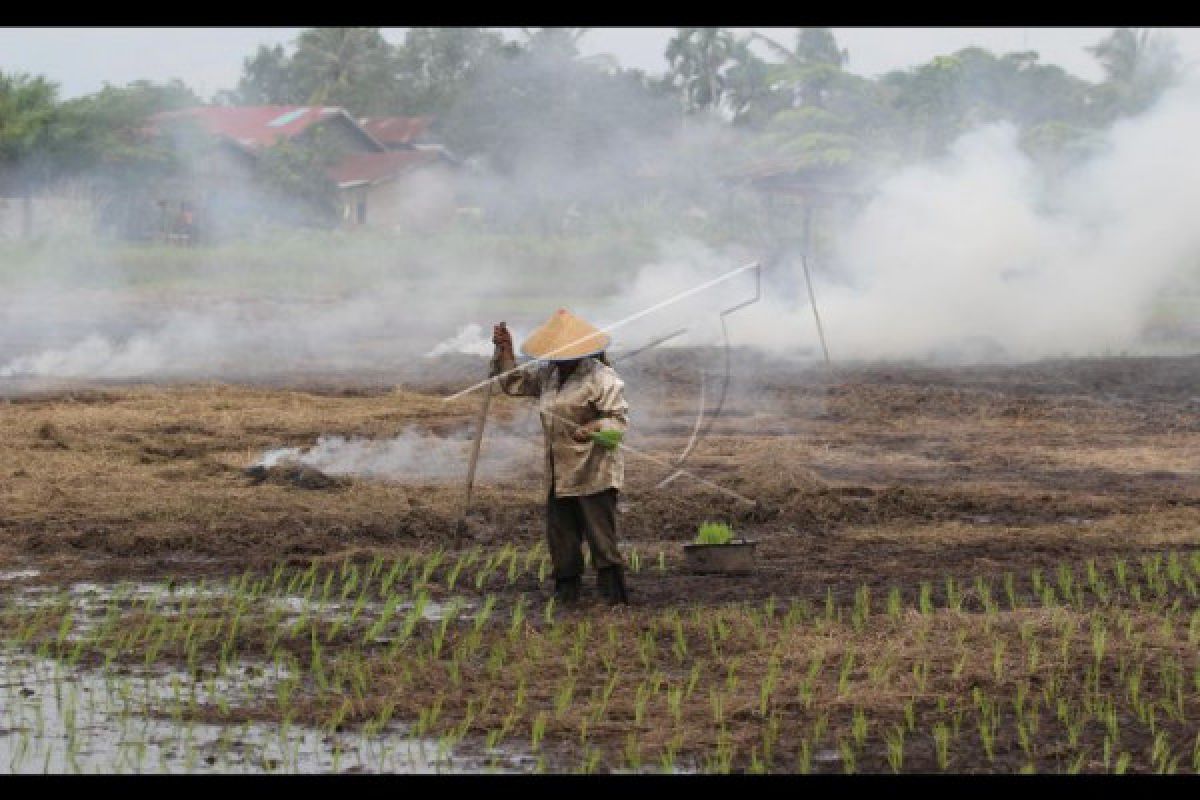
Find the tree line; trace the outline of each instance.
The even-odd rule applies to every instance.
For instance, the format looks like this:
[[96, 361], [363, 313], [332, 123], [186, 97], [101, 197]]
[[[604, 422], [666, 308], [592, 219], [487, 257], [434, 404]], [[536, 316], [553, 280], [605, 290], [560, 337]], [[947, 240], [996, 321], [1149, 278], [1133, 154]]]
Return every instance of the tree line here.
[[[803, 28], [786, 43], [758, 33], [739, 35], [726, 28], [678, 28], [665, 47], [666, 69], [660, 76], [621, 66], [613, 57], [581, 55], [582, 28], [526, 28], [515, 41], [487, 28], [413, 28], [395, 45], [372, 27], [307, 28], [289, 45], [262, 46], [245, 58], [238, 85], [211, 98], [217, 104], [286, 104], [342, 106], [355, 116], [433, 115], [435, 137], [459, 157], [504, 176], [551, 152], [561, 164], [586, 164], [646, 141], [668, 141], [682, 128], [704, 124], [738, 132], [745, 159], [766, 160], [799, 169], [811, 166], [867, 166], [940, 155], [962, 132], [985, 122], [1007, 120], [1018, 127], [1027, 151], [1050, 164], [1067, 163], [1087, 150], [1096, 133], [1119, 118], [1143, 111], [1181, 77], [1181, 58], [1170, 37], [1144, 29], [1119, 28], [1088, 49], [1103, 68], [1103, 80], [1091, 83], [1041, 60], [1035, 51], [999, 54], [973, 46], [873, 78], [853, 73], [849, 55], [828, 28]], [[0, 196], [25, 196], [54, 181], [84, 172], [108, 188], [172, 170], [172, 154], [136, 134], [154, 112], [204, 104], [181, 80], [160, 84], [144, 81], [62, 101], [56, 85], [44, 77], [0, 71]]]

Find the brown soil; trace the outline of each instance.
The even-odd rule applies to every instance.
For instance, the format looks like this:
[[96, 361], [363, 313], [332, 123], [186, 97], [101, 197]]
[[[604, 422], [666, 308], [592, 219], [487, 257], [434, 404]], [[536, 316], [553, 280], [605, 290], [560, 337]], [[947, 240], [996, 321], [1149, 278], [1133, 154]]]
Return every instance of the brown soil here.
[[[684, 465], [690, 473], [755, 501], [748, 504], [685, 475], [656, 490], [695, 425], [694, 372], [676, 362], [627, 369], [635, 426], [628, 443], [654, 460], [630, 454], [621, 521], [622, 541], [644, 553], [665, 552], [669, 573], [632, 581], [639, 603], [817, 594], [864, 583], [910, 587], [934, 575], [1001, 571], [1194, 543], [1200, 512], [1200, 374], [1200, 358], [1095, 360], [1008, 367], [940, 368], [889, 365], [823, 370], [754, 363], [755, 381], [734, 375], [735, 395]], [[0, 404], [0, 534], [0, 559], [44, 569], [47, 581], [82, 575], [101, 578], [172, 571], [221, 571], [363, 550], [451, 547], [463, 489], [452, 478], [424, 486], [337, 479], [294, 468], [247, 470], [269, 448], [312, 444], [321, 433], [383, 438], [412, 423], [437, 434], [460, 432], [473, 424], [474, 396], [450, 403], [426, 392], [314, 382], [313, 389], [233, 386], [103, 387], [27, 394]], [[520, 467], [502, 481], [481, 480], [465, 546], [538, 541], [542, 524], [539, 469]], [[752, 578], [697, 578], [681, 572], [681, 545], [705, 519], [729, 520], [740, 535], [760, 541], [761, 569]], [[529, 412], [521, 400], [497, 398], [493, 426]]]
[[[746, 678], [729, 709], [738, 736], [752, 732], [758, 685], [771, 653], [783, 652], [786, 694], [793, 697], [814, 646], [831, 654], [816, 707], [832, 709], [831, 727], [848, 736], [853, 708], [872, 709], [868, 771], [886, 770], [883, 721], [899, 721], [906, 697], [965, 698], [975, 684], [1006, 693], [1013, 682], [993, 669], [993, 645], [1002, 639], [1009, 655], [1026, 646], [1023, 624], [1046, 630], [1045, 653], [1064, 636], [1086, 650], [1092, 632], [1062, 627], [1071, 613], [1038, 609], [1034, 573], [1092, 561], [1107, 570], [1119, 558], [1197, 549], [1200, 528], [1200, 358], [1091, 360], [1012, 367], [940, 368], [888, 365], [825, 370], [745, 361], [723, 414], [684, 464], [689, 473], [658, 489], [694, 427], [696, 372], [683, 357], [624, 369], [636, 426], [627, 443], [654, 460], [630, 454], [620, 520], [622, 543], [641, 564], [627, 576], [635, 609], [611, 613], [592, 604], [562, 616], [574, 625], [595, 621], [587, 653], [602, 653], [604, 630], [618, 629], [623, 643], [611, 656], [636, 678], [641, 638], [653, 629], [665, 665], [672, 642], [666, 619], [681, 609], [692, 651], [703, 653], [713, 620], [727, 619]], [[463, 489], [453, 481], [409, 486], [340, 478], [289, 467], [247, 471], [263, 451], [310, 444], [322, 433], [384, 438], [411, 424], [442, 435], [463, 431], [475, 416], [475, 397], [445, 404], [429, 385], [397, 390], [314, 381], [312, 386], [99, 387], [16, 396], [0, 407], [0, 569], [38, 568], [42, 582], [235, 573], [284, 561], [299, 566], [454, 547]], [[501, 481], [482, 480], [462, 548], [530, 547], [543, 536], [539, 470], [522, 465]], [[852, 631], [841, 617], [812, 641], [784, 626], [754, 638], [755, 613], [736, 601], [802, 601], [819, 612], [828, 598], [848, 610], [864, 585], [878, 604], [895, 587], [907, 611]], [[838, 688], [834, 665], [845, 648], [896, 654], [900, 676], [923, 658], [935, 664], [936, 690], [875, 697]], [[740, 536], [758, 541], [758, 569], [750, 576], [689, 575], [681, 551], [704, 520], [728, 520]], [[909, 625], [923, 583], [931, 584], [934, 603], [945, 609], [947, 576], [966, 588], [981, 577], [997, 589], [1008, 574], [1028, 605], [1009, 617], [986, 618], [972, 605]], [[398, 710], [416, 713], [429, 698], [401, 680], [396, 661], [373, 662], [371, 703], [400, 698]], [[547, 583], [526, 572], [513, 583], [498, 573], [478, 586], [463, 580], [453, 594], [497, 594], [500, 612], [510, 612], [518, 595], [547, 596]], [[530, 685], [530, 710], [551, 706], [559, 674], [557, 645], [541, 648], [546, 631], [534, 623], [522, 645], [555, 681]], [[631, 684], [617, 689], [613, 728], [594, 732], [614, 765], [638, 698]], [[687, 730], [701, 752], [721, 747], [704, 721], [710, 682], [718, 689], [724, 678], [705, 673]], [[525, 674], [485, 674], [481, 662], [455, 680], [486, 682], [502, 699], [514, 692]], [[493, 426], [516, 425], [529, 407], [503, 396], [493, 401]], [[561, 720], [548, 728], [571, 765], [584, 756], [569, 749], [579, 733]], [[1026, 763], [1011, 732], [993, 769], [1016, 770]], [[934, 744], [930, 737], [912, 743], [909, 768], [933, 768]], [[1168, 631], [1156, 646], [1189, 658], [1190, 645]], [[956, 750], [952, 764], [962, 770], [981, 767], [982, 755]], [[471, 730], [502, 724], [509, 711], [501, 702]], [[464, 697], [446, 701], [449, 720], [467, 713]], [[506, 636], [502, 627], [487, 631], [483, 652]], [[1195, 727], [1181, 722], [1171, 735], [1190, 742]], [[783, 716], [811, 722], [812, 713], [787, 706]], [[738, 767], [746, 767], [750, 740], [739, 743]], [[939, 720], [943, 710], [921, 707], [918, 717]], [[800, 741], [786, 731], [780, 741], [792, 753]], [[414, 661], [413, 675], [445, 665]], [[426, 692], [443, 692], [446, 682], [434, 675]], [[711, 616], [689, 616], [696, 606], [718, 607]], [[937, 672], [961, 656], [965, 668]], [[748, 498], [746, 503], [692, 476]], [[860, 668], [851, 679], [872, 684]]]

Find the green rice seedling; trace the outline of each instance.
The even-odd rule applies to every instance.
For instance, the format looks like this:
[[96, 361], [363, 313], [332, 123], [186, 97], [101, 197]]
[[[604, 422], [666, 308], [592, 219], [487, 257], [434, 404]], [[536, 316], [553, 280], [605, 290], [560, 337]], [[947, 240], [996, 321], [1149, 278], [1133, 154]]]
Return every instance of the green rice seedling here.
[[672, 647], [672, 651], [676, 658], [677, 664], [682, 666], [688, 654], [688, 647], [682, 620], [676, 615], [673, 626], [674, 638]]
[[631, 730], [625, 737], [625, 743], [624, 752], [625, 764], [630, 769], [635, 771], [642, 766], [642, 748], [640, 743], [637, 739], [637, 730]]
[[714, 723], [717, 727], [722, 727], [724, 723], [723, 705], [721, 696], [718, 690], [714, 686], [709, 691], [710, 697], [710, 704], [712, 711]]
[[851, 729], [854, 743], [859, 750], [864, 746], [869, 729], [869, 724], [864, 711], [860, 708], [854, 708], [852, 715], [852, 720]]
[[947, 604], [950, 609], [954, 611], [961, 611], [962, 607], [962, 593], [957, 584], [952, 576], [947, 576], [945, 580], [945, 584]]
[[956, 648], [959, 652], [959, 656], [952, 671], [952, 677], [957, 679], [962, 673], [967, 659], [969, 655], [969, 651], [965, 646], [965, 642], [967, 635], [967, 630], [961, 630], [956, 633]]
[[1042, 570], [1036, 567], [1031, 570], [1031, 582], [1034, 594], [1040, 596], [1042, 595], [1044, 586]]
[[1089, 558], [1085, 562], [1085, 571], [1087, 578], [1089, 590], [1097, 596], [1101, 596], [1102, 593], [1099, 587], [1103, 587], [1103, 580], [1100, 574], [1094, 559]]
[[897, 724], [892, 726], [885, 734], [885, 740], [887, 748], [887, 758], [889, 766], [896, 775], [903, 770], [904, 756], [905, 730], [903, 726]]
[[774, 692], [777, 685], [781, 669], [781, 663], [778, 655], [772, 655], [769, 660], [767, 672], [762, 683], [760, 685], [760, 716], [766, 717], [768, 706], [771, 696]]
[[448, 591], [453, 591], [455, 585], [461, 572], [465, 565], [466, 559], [466, 554], [459, 556], [454, 565], [446, 576], [446, 586]]
[[870, 591], [868, 586], [862, 585], [855, 591], [854, 607], [852, 613], [852, 625], [855, 631], [861, 631], [865, 625], [870, 613]]
[[522, 566], [522, 571], [527, 573], [532, 571], [535, 564], [543, 553], [542, 545], [535, 545], [528, 548], [525, 555]]
[[902, 600], [900, 591], [897, 586], [890, 587], [886, 602], [886, 612], [889, 619], [893, 621], [899, 620], [902, 613]]
[[635, 725], [639, 726], [643, 723], [648, 702], [650, 698], [655, 692], [654, 688], [644, 681], [635, 689], [634, 710], [634, 721]]
[[480, 567], [476, 574], [474, 586], [477, 590], [481, 590], [484, 584], [498, 566], [498, 557], [493, 555], [488, 557]]
[[914, 662], [912, 669], [915, 683], [919, 692], [924, 693], [928, 678], [929, 672], [929, 663], [927, 658], [923, 658], [920, 662]]
[[852, 743], [846, 739], [838, 738], [838, 750], [841, 756], [844, 774], [855, 774], [857, 770], [856, 752]]
[[747, 770], [748, 774], [766, 774], [766, 767], [763, 761], [758, 758], [757, 751], [757, 746], [752, 746], [751, 753], [751, 762]]
[[1119, 558], [1114, 561], [1113, 568], [1117, 584], [1122, 590], [1126, 590], [1128, 581], [1127, 564], [1124, 559]]
[[451, 625], [455, 622], [461, 609], [462, 602], [456, 597], [451, 603], [449, 607], [442, 617], [440, 623], [435, 630], [431, 643], [432, 648], [431, 655], [434, 659], [438, 659], [445, 641], [446, 635]]
[[998, 639], [993, 642], [993, 661], [992, 663], [994, 680], [998, 683], [1002, 683], [1005, 672], [1005, 651], [1006, 645], [1003, 639]]
[[656, 639], [652, 631], [647, 630], [638, 638], [638, 650], [639, 658], [645, 670], [650, 670], [652, 664], [655, 663], [657, 656], [657, 644]]
[[1069, 603], [1073, 603], [1075, 583], [1075, 577], [1073, 568], [1067, 564], [1059, 564], [1057, 571], [1058, 585], [1064, 600]]
[[832, 623], [835, 619], [837, 615], [837, 611], [835, 601], [831, 587], [827, 587], [825, 597], [825, 611], [824, 618], [826, 622]]
[[919, 591], [918, 606], [921, 614], [928, 615], [933, 613], [932, 592], [932, 586], [930, 582], [926, 581], [922, 581], [919, 587]]
[[1010, 572], [1006, 572], [1003, 577], [1003, 583], [1005, 594], [1010, 610], [1016, 610], [1018, 606], [1018, 600], [1015, 588], [1015, 576]]
[[509, 635], [510, 639], [515, 639], [523, 628], [525, 613], [525, 607], [526, 599], [524, 593], [522, 593], [513, 607], [512, 614], [512, 621], [509, 630]]
[[435, 551], [426, 557], [419, 582], [426, 585], [430, 580], [433, 573], [442, 562], [445, 556], [444, 552], [440, 547]]
[[1102, 620], [1094, 616], [1091, 621], [1092, 646], [1094, 659], [1096, 663], [1102, 661], [1106, 651], [1107, 631]]
[[949, 727], [943, 722], [939, 722], [934, 725], [932, 730], [935, 743], [935, 749], [936, 759], [939, 769], [943, 771], [947, 770], [949, 762], [949, 747], [951, 731]]
[[1158, 731], [1153, 737], [1151, 748], [1151, 762], [1155, 769], [1160, 774], [1164, 774], [1168, 772], [1171, 758], [1171, 752], [1168, 739], [1165, 731]]
[[473, 630], [477, 633], [481, 632], [483, 628], [491, 617], [496, 605], [497, 599], [494, 594], [488, 594], [485, 598], [483, 604], [477, 612], [474, 618]]
[[797, 754], [795, 766], [795, 773], [809, 775], [811, 771], [812, 751], [812, 746], [808, 738], [801, 738], [797, 750]]
[[518, 575], [518, 553], [515, 547], [511, 551], [506, 576], [507, 584], [510, 586], [515, 583]]
[[766, 771], [771, 771], [774, 765], [775, 747], [779, 740], [781, 723], [779, 712], [774, 712], [768, 719], [764, 727], [762, 743], [763, 749], [763, 763]]
[[740, 680], [737, 671], [740, 664], [740, 659], [735, 657], [729, 661], [727, 667], [726, 686], [727, 692], [731, 695], [735, 692]]
[[540, 750], [542, 737], [546, 735], [546, 711], [538, 711], [538, 716], [534, 717], [533, 723], [529, 733], [529, 746], [532, 747], [534, 752]]
[[666, 568], [665, 552], [661, 548], [658, 552], [657, 557], [658, 570], [660, 574], [665, 574]]
[[712, 545], [729, 544], [733, 538], [733, 530], [727, 523], [705, 522], [699, 526], [695, 542], [699, 544]]
[[991, 585], [983, 576], [976, 576], [975, 583], [976, 594], [985, 613], [990, 616], [996, 612], [997, 608], [992, 598]]
[[640, 556], [636, 548], [632, 548], [629, 553], [629, 564], [630, 570], [634, 573], [640, 572], [641, 566], [641, 561]]
[[855, 653], [853, 647], [848, 647], [844, 654], [840, 669], [837, 687], [839, 696], [845, 696], [849, 686], [849, 681], [854, 667], [855, 659]]

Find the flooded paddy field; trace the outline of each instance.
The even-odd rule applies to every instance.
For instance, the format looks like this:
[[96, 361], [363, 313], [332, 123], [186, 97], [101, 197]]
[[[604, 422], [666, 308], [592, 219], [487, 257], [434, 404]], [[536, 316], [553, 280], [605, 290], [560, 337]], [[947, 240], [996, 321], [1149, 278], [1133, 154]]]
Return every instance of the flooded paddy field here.
[[[696, 429], [698, 369], [683, 356], [623, 370], [633, 408], [630, 446], [653, 458], [629, 457], [619, 520], [633, 606], [613, 610], [598, 604], [589, 572], [583, 608], [556, 609], [542, 533], [539, 432], [526, 404], [495, 398], [476, 504], [465, 536], [455, 536], [461, 508], [460, 462], [476, 407], [473, 399], [441, 401], [479, 366], [440, 362], [428, 382], [395, 389], [339, 377], [284, 384], [27, 388], [0, 403], [0, 770], [48, 771], [1194, 771], [1200, 762], [1200, 358], [1113, 358], [969, 368], [864, 365], [829, 370], [764, 361], [747, 365], [683, 465], [691, 473], [658, 488]], [[310, 448], [323, 436], [383, 442], [403, 431], [441, 441], [424, 476], [406, 466], [394, 476], [246, 471], [277, 448]], [[725, 521], [758, 544], [758, 568], [749, 577], [689, 574], [681, 550], [706, 520]]]

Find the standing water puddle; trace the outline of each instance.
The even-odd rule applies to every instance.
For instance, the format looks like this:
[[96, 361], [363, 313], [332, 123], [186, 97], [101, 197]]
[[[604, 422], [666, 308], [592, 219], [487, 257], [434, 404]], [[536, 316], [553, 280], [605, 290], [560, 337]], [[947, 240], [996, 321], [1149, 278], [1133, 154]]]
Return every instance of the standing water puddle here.
[[[281, 665], [240, 662], [226, 666], [225, 676], [194, 679], [187, 671], [160, 666], [136, 667], [121, 665], [79, 667], [13, 647], [0, 647], [0, 769], [12, 772], [396, 772], [528, 771], [528, 758], [506, 751], [468, 758], [447, 750], [434, 740], [413, 738], [396, 722], [375, 733], [336, 732], [310, 727], [251, 721], [236, 723], [202, 723], [185, 720], [183, 710], [217, 705], [234, 710], [274, 691], [289, 675]], [[105, 585], [78, 582], [65, 590], [34, 587], [18, 590], [8, 601], [22, 611], [68, 604], [75, 622], [67, 639], [75, 641], [101, 624], [114, 606], [155, 597], [154, 607], [162, 613], [179, 612], [185, 599], [229, 596], [226, 587], [169, 587], [163, 584]], [[354, 603], [313, 602], [301, 597], [281, 595], [259, 598], [288, 616], [349, 614]], [[455, 604], [427, 603], [421, 607], [422, 618], [441, 620]], [[367, 603], [358, 612], [370, 615], [381, 604]], [[459, 611], [470, 606], [458, 602]]]

